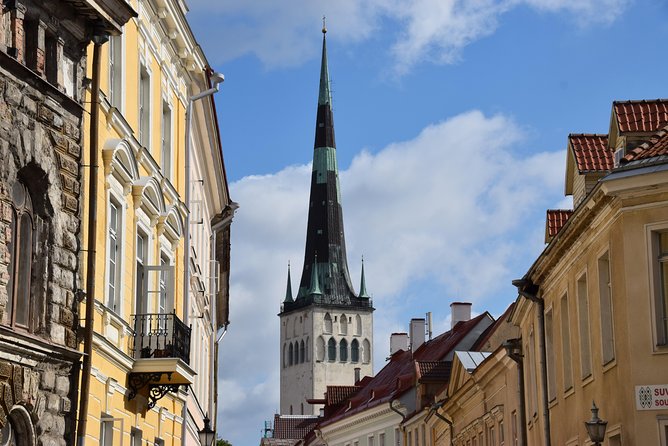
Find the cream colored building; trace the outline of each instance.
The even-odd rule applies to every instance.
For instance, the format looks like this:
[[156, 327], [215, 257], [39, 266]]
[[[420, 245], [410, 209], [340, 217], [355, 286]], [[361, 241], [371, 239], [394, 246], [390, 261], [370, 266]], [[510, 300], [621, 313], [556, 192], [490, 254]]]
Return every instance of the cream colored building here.
[[572, 193], [576, 207], [572, 213], [560, 211], [549, 213], [548, 245], [517, 285], [521, 293], [511, 320], [521, 328], [525, 369], [528, 445], [591, 445], [583, 423], [591, 418], [592, 400], [600, 409], [600, 417], [608, 421], [605, 445], [668, 445], [668, 331], [668, 278], [665, 260], [668, 248], [668, 168], [666, 161], [668, 139], [658, 123], [667, 121], [666, 101], [614, 102], [609, 138], [605, 135], [571, 135], [569, 139], [566, 184], [566, 193]]
[[[215, 383], [218, 330], [227, 324], [227, 272], [229, 268], [229, 225], [234, 209], [228, 193], [212, 95], [216, 80], [186, 21], [186, 4], [179, 0], [130, 0], [137, 17], [126, 24], [121, 35], [112, 37], [101, 49], [99, 106], [86, 122], [85, 134], [98, 133], [97, 142], [88, 143], [83, 159], [87, 166], [95, 154], [98, 160], [96, 212], [91, 216], [92, 202], [85, 201], [84, 220], [91, 218], [95, 221], [95, 259], [83, 268], [93, 271], [95, 285], [89, 293], [94, 302], [93, 332], [85, 437], [85, 445], [137, 445], [141, 444], [196, 445], [207, 414], [215, 421], [216, 406]], [[86, 228], [82, 238], [87, 241], [92, 234]], [[88, 77], [94, 78], [94, 67], [88, 66]], [[87, 175], [85, 191], [93, 184]], [[189, 109], [193, 125], [186, 123]]]
[[480, 339], [470, 351], [456, 351], [448, 383], [436, 397], [436, 401], [422, 417], [426, 423], [428, 436], [432, 440], [426, 444], [449, 446], [519, 445], [522, 437], [521, 422], [523, 416], [518, 396], [521, 380], [521, 358], [511, 356], [512, 348], [507, 349], [508, 340], [516, 338], [519, 332], [517, 328], [507, 321], [512, 305]]

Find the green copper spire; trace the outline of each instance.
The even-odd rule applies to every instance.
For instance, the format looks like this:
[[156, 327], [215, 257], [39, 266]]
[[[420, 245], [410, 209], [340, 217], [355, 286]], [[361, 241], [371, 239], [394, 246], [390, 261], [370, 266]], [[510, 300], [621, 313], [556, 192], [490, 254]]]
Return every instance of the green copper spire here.
[[365, 280], [364, 265], [364, 261], [362, 256], [361, 280], [359, 298], [364, 298], [369, 299], [370, 297], [367, 292], [366, 287]]
[[325, 19], [323, 16], [323, 26], [322, 31], [323, 35], [322, 56], [321, 66], [320, 81], [318, 105], [330, 105], [331, 107], [332, 101], [329, 75], [328, 72], [328, 67], [326, 45], [326, 36], [327, 30], [325, 24]]
[[288, 268], [287, 285], [286, 294], [284, 302], [291, 302], [295, 301], [293, 299], [291, 283], [290, 267], [290, 263], [288, 261]]
[[314, 262], [311, 269], [311, 287], [309, 291], [309, 294], [319, 295], [323, 295], [319, 282], [318, 266], [317, 257], [316, 253]]

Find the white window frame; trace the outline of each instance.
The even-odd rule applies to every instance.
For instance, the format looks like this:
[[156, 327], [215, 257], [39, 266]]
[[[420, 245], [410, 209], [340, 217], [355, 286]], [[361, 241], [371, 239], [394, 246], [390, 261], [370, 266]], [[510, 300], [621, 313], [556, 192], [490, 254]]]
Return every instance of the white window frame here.
[[[103, 413], [100, 418], [100, 431], [99, 446], [116, 446], [116, 443], [114, 443], [114, 432], [115, 430], [119, 431], [120, 443], [118, 443], [118, 446], [123, 446], [124, 442], [124, 418], [115, 418], [105, 413]], [[106, 441], [108, 437], [107, 436], [107, 432], [111, 432], [109, 434], [111, 437], [109, 442]], [[120, 423], [120, 428], [116, 428], [113, 426], [117, 423]]]
[[[118, 315], [122, 317], [124, 315], [123, 300], [123, 293], [124, 275], [122, 274], [125, 255], [125, 231], [127, 204], [123, 197], [122, 192], [117, 191], [122, 188], [115, 179], [109, 182], [111, 187], [108, 192], [107, 199], [107, 219], [106, 226], [107, 230], [106, 239], [105, 274], [105, 297], [104, 302], [105, 306]], [[114, 295], [110, 296], [110, 260], [111, 240], [112, 236], [111, 229], [111, 209], [112, 201], [117, 209], [117, 228], [114, 234], [116, 245], [115, 278], [113, 286], [114, 288]]]
[[[161, 142], [160, 146], [161, 150], [160, 156], [161, 158], [160, 164], [162, 173], [164, 177], [171, 181], [174, 168], [174, 118], [173, 105], [167, 98], [163, 97], [161, 104]], [[168, 110], [169, 125], [169, 129], [168, 135], [166, 135], [165, 128], [165, 121], [166, 110]], [[166, 151], [170, 162], [166, 163]]]
[[147, 63], [141, 60], [139, 65], [138, 82], [138, 139], [140, 144], [151, 151], [151, 140], [152, 136], [151, 132], [152, 124], [152, 76], [151, 71]]
[[658, 429], [658, 433], [660, 444], [660, 446], [668, 446], [668, 416], [658, 416], [657, 419]]
[[117, 36], [110, 36], [108, 48], [109, 69], [108, 88], [108, 99], [110, 104], [118, 109], [122, 113], [124, 112], [125, 98], [125, 78], [124, 73], [125, 51], [125, 34], [124, 32]]

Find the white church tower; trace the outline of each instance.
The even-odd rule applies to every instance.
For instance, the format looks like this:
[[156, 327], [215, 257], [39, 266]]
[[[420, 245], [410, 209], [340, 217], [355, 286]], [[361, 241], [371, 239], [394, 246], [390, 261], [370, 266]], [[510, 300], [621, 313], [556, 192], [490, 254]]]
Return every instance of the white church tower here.
[[328, 385], [352, 386], [361, 377], [372, 374], [373, 318], [374, 309], [366, 290], [363, 263], [359, 294], [355, 292], [351, 283], [347, 263], [336, 153], [325, 35], [326, 30], [323, 26], [323, 45], [307, 231], [304, 266], [297, 296], [293, 299], [289, 269], [286, 294], [280, 314], [281, 383], [280, 394], [280, 413], [286, 415], [318, 415], [321, 405], [311, 404], [306, 400], [322, 399]]

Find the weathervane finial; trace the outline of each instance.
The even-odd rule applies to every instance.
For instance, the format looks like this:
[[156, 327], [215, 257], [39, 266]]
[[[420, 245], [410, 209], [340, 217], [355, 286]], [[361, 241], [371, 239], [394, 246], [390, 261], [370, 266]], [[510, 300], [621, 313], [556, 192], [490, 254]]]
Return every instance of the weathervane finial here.
[[327, 30], [326, 25], [326, 17], [324, 14], [322, 18], [323, 24], [322, 33], [325, 34], [326, 34]]

